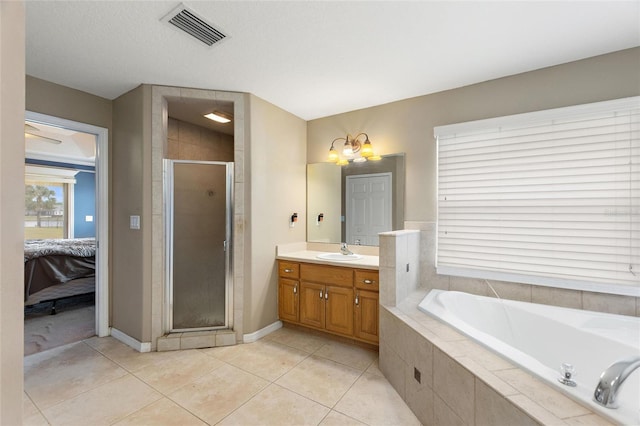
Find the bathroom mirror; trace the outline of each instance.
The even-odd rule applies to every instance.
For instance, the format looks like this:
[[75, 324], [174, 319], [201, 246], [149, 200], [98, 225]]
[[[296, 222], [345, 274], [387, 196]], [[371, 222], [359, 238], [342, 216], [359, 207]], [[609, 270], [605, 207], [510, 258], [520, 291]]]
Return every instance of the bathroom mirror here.
[[381, 160], [358, 163], [351, 162], [345, 166], [338, 166], [333, 163], [315, 163], [307, 165], [307, 242], [337, 243], [344, 242], [353, 245], [378, 245], [377, 233], [387, 231], [404, 229], [405, 157], [404, 153], [384, 155]]

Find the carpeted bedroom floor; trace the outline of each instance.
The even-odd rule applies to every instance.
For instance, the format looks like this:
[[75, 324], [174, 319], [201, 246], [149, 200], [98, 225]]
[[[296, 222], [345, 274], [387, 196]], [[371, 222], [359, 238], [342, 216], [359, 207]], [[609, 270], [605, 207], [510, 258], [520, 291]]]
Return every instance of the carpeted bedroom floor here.
[[57, 315], [50, 315], [52, 303], [41, 303], [25, 308], [24, 337], [24, 356], [88, 338], [95, 335], [95, 306], [94, 295], [91, 294], [58, 301], [56, 305]]

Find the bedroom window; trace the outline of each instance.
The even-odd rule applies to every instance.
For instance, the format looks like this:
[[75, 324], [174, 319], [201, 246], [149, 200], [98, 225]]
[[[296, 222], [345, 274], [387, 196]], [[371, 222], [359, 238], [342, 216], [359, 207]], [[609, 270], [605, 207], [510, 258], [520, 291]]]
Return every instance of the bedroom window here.
[[25, 217], [24, 222], [25, 240], [40, 239], [50, 239], [73, 238], [69, 231], [71, 227], [69, 215], [73, 205], [72, 186], [75, 182], [74, 176], [78, 172], [74, 170], [27, 165], [25, 177]]
[[65, 202], [66, 184], [56, 184], [37, 182], [30, 184], [26, 184], [25, 191], [25, 239], [36, 239], [65, 238]]
[[640, 97], [618, 100], [438, 127], [435, 131], [438, 147], [438, 222], [436, 262], [438, 273], [638, 296], [640, 289]]

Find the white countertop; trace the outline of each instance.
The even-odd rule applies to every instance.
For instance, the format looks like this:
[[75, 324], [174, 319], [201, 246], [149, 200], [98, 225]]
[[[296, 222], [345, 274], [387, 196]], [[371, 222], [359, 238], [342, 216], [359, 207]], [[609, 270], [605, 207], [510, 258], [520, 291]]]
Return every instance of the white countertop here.
[[309, 263], [312, 263], [355, 268], [377, 270], [379, 269], [379, 256], [367, 255], [360, 255], [363, 257], [357, 260], [343, 261], [335, 261], [316, 258], [318, 255], [328, 253], [324, 251], [302, 250], [300, 251], [296, 251], [280, 253], [275, 257], [279, 260], [285, 260]]

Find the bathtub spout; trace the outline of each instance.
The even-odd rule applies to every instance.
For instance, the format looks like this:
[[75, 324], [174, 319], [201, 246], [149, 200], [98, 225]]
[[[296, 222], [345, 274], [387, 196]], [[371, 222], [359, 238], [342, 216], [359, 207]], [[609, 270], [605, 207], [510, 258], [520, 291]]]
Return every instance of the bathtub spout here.
[[616, 396], [625, 380], [632, 372], [640, 367], [640, 357], [636, 356], [618, 361], [612, 364], [601, 374], [599, 382], [594, 392], [594, 400], [601, 405], [608, 408], [618, 408], [615, 400]]

